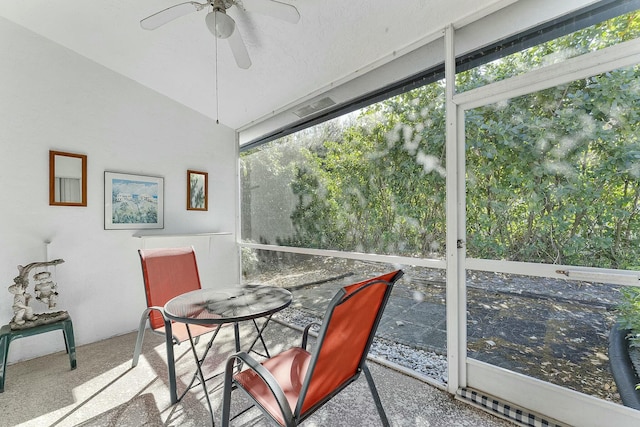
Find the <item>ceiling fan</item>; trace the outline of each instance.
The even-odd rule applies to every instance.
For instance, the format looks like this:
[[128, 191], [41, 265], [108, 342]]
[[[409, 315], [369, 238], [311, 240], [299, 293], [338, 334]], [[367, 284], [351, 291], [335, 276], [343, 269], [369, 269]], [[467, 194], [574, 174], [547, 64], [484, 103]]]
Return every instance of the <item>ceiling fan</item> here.
[[181, 3], [160, 11], [141, 20], [140, 24], [143, 29], [153, 30], [167, 23], [187, 14], [211, 7], [211, 11], [206, 15], [205, 20], [207, 27], [216, 38], [227, 40], [236, 62], [240, 68], [247, 69], [252, 65], [246, 47], [234, 20], [226, 13], [233, 5], [245, 11], [245, 3], [247, 3], [246, 10], [270, 16], [294, 24], [299, 21], [300, 15], [295, 6], [272, 0], [254, 0], [244, 2], [240, 0], [212, 0], [206, 3], [190, 2]]

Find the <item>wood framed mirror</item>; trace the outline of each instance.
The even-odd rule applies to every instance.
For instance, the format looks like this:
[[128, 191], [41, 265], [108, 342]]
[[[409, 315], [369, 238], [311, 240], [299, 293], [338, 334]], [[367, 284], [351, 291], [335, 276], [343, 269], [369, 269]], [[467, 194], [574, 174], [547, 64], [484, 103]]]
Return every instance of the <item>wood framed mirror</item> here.
[[49, 205], [62, 206], [87, 206], [87, 156], [85, 155], [49, 150]]

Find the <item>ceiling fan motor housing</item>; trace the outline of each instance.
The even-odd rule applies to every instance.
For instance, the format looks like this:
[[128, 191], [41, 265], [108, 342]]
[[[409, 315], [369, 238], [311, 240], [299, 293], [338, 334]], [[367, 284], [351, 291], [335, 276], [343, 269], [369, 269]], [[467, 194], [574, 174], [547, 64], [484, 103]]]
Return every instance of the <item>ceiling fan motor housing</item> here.
[[205, 20], [207, 26], [210, 32], [216, 37], [220, 39], [225, 39], [231, 36], [235, 29], [235, 22], [232, 18], [228, 16], [224, 10], [220, 10], [214, 7], [214, 10], [206, 15]]

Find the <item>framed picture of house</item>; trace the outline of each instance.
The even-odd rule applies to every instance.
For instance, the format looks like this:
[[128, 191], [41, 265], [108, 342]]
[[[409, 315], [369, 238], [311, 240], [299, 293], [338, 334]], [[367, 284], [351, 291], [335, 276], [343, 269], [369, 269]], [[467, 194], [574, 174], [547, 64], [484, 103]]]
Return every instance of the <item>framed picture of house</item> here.
[[164, 197], [163, 178], [158, 177], [112, 172], [105, 171], [104, 180], [104, 205], [105, 209], [104, 218], [105, 229], [160, 229], [164, 227], [163, 214]]
[[208, 211], [208, 173], [199, 171], [189, 170], [187, 172], [187, 210], [191, 210]]

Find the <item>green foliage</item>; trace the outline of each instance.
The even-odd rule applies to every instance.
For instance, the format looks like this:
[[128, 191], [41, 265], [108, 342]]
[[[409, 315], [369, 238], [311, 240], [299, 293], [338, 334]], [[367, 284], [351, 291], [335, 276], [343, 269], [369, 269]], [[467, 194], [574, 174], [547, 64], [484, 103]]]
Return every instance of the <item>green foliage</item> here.
[[[465, 116], [467, 252], [470, 257], [617, 268], [636, 268], [640, 254], [640, 147], [640, 66], [617, 70], [468, 111]], [[243, 201], [244, 226], [257, 210], [266, 224], [281, 224], [284, 217], [292, 230], [274, 230], [278, 243], [293, 246], [416, 256], [445, 256], [445, 132], [444, 83], [440, 81], [404, 93], [349, 115], [291, 135], [251, 153], [243, 154], [243, 197], [251, 192], [253, 199]], [[640, 36], [640, 14], [634, 12], [456, 75], [457, 90], [467, 90], [558, 61]], [[266, 232], [259, 240], [271, 242]], [[260, 186], [260, 205], [255, 189]]]
[[[326, 139], [304, 151], [305, 161], [297, 166], [296, 176], [291, 188], [298, 199], [298, 203], [291, 217], [296, 229], [296, 237], [287, 243], [302, 246], [377, 253], [422, 255], [443, 247], [445, 224], [444, 207], [444, 171], [442, 165], [444, 158], [444, 108], [441, 102], [443, 87], [431, 85], [399, 96], [387, 102], [364, 109], [334, 140]], [[430, 109], [422, 107], [427, 103], [432, 104]]]
[[[630, 347], [636, 347], [640, 348], [640, 287], [627, 287], [622, 289], [622, 301], [618, 308], [620, 313], [619, 320], [623, 328], [629, 330], [630, 333], [627, 337]], [[636, 384], [635, 390], [640, 390], [640, 384]]]
[[623, 328], [631, 331], [631, 333], [628, 337], [631, 346], [640, 347], [640, 287], [627, 287], [622, 290], [622, 301], [618, 308], [620, 313], [619, 320]]
[[241, 249], [241, 257], [242, 273], [244, 278], [256, 271], [259, 262], [258, 257], [256, 251], [252, 248], [244, 247], [244, 245]]
[[640, 13], [636, 11], [605, 21], [581, 30], [502, 58], [456, 75], [456, 89], [461, 92], [515, 76], [539, 68], [590, 52], [598, 50], [640, 37]]
[[190, 179], [190, 189], [189, 193], [191, 198], [191, 203], [190, 201], [192, 207], [200, 208], [204, 208], [205, 204], [204, 186], [201, 184], [196, 175], [192, 175]]
[[[469, 256], [473, 257], [619, 268], [631, 268], [638, 263], [638, 223], [637, 219], [640, 163], [638, 133], [639, 70], [637, 66], [607, 73], [467, 112], [466, 123], [467, 155], [467, 245]], [[599, 49], [637, 37], [640, 33], [640, 17], [634, 12], [457, 75], [458, 90], [466, 90], [528, 71], [565, 58]]]
[[[468, 184], [468, 200], [475, 202], [467, 204], [468, 242], [470, 256], [500, 258], [516, 260], [620, 268], [634, 266], [638, 257], [637, 242], [638, 221], [636, 216], [640, 191], [637, 105], [640, 99], [638, 66], [615, 71], [511, 100], [505, 104], [482, 107], [469, 112], [466, 119]], [[635, 87], [627, 91], [620, 91], [625, 87]]]

